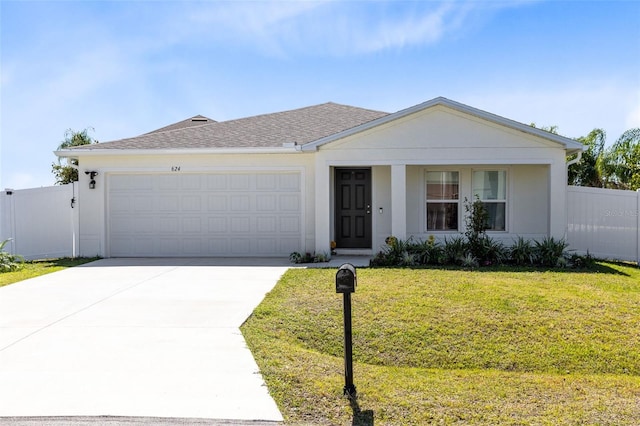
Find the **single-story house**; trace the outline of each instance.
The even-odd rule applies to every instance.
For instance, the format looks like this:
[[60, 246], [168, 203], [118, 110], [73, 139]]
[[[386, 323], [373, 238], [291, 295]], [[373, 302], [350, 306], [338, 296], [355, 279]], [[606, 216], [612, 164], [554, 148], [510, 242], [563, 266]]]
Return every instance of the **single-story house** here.
[[392, 114], [332, 103], [220, 122], [199, 115], [140, 136], [56, 151], [57, 156], [78, 159], [80, 180], [78, 188], [79, 255], [111, 257], [200, 256], [287, 256], [292, 252], [329, 253], [332, 240], [339, 250], [361, 254], [376, 253], [391, 234], [399, 239], [443, 237], [464, 232], [464, 202], [478, 196], [490, 212], [490, 235], [509, 242], [518, 236], [533, 239], [565, 237], [567, 225], [567, 157], [583, 151], [582, 143], [440, 97]]

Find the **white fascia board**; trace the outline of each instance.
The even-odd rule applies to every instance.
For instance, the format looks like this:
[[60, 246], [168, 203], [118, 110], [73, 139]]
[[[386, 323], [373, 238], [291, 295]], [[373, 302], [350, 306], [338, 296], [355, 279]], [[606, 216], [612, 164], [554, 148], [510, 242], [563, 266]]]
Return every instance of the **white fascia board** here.
[[453, 101], [443, 97], [439, 97], [420, 104], [407, 108], [353, 128], [320, 139], [302, 146], [302, 151], [316, 151], [320, 146], [370, 129], [432, 107], [441, 105], [479, 118], [536, 136], [540, 137], [559, 144], [565, 147], [567, 154], [572, 154], [585, 149], [581, 143], [572, 139], [558, 135], [484, 111]]
[[551, 158], [517, 159], [496, 159], [488, 160], [466, 159], [457, 159], [453, 160], [449, 159], [425, 160], [417, 159], [393, 160], [328, 160], [324, 163], [328, 166], [350, 167], [363, 166], [388, 166], [395, 165], [418, 166], [490, 166], [499, 165], [503, 166], [512, 165], [549, 165], [554, 164], [558, 161]]
[[59, 157], [69, 157], [73, 158], [95, 156], [126, 156], [149, 155], [192, 155], [215, 154], [284, 154], [301, 152], [300, 147], [295, 147], [254, 148], [218, 148], [174, 149], [93, 149], [71, 150], [62, 150], [54, 151], [54, 154]]

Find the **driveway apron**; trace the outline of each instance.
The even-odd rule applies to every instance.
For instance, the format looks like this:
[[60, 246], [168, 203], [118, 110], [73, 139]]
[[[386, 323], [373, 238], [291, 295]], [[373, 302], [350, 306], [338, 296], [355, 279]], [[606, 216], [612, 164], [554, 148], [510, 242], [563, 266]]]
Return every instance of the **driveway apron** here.
[[238, 328], [287, 269], [283, 260], [165, 259], [105, 259], [0, 288], [0, 417], [18, 416], [137, 416], [282, 421], [282, 416], [270, 395]]

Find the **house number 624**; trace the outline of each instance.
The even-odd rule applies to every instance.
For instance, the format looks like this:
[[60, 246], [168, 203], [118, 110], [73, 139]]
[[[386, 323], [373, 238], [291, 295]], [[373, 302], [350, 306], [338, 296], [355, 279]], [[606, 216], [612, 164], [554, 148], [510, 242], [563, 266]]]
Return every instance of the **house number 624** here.
[[172, 172], [179, 172], [181, 169], [181, 167], [179, 166], [172, 166], [171, 169]]

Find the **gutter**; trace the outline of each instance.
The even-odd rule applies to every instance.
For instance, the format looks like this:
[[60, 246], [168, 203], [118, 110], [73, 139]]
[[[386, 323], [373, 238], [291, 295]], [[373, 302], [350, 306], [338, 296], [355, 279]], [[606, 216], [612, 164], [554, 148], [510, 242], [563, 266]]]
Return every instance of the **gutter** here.
[[59, 157], [67, 157], [71, 158], [103, 156], [118, 156], [141, 155], [191, 155], [196, 154], [200, 155], [207, 154], [223, 154], [227, 155], [232, 154], [281, 154], [302, 152], [301, 146], [296, 144], [281, 147], [259, 148], [191, 148], [169, 149], [84, 149], [62, 150], [54, 151], [54, 154]]

